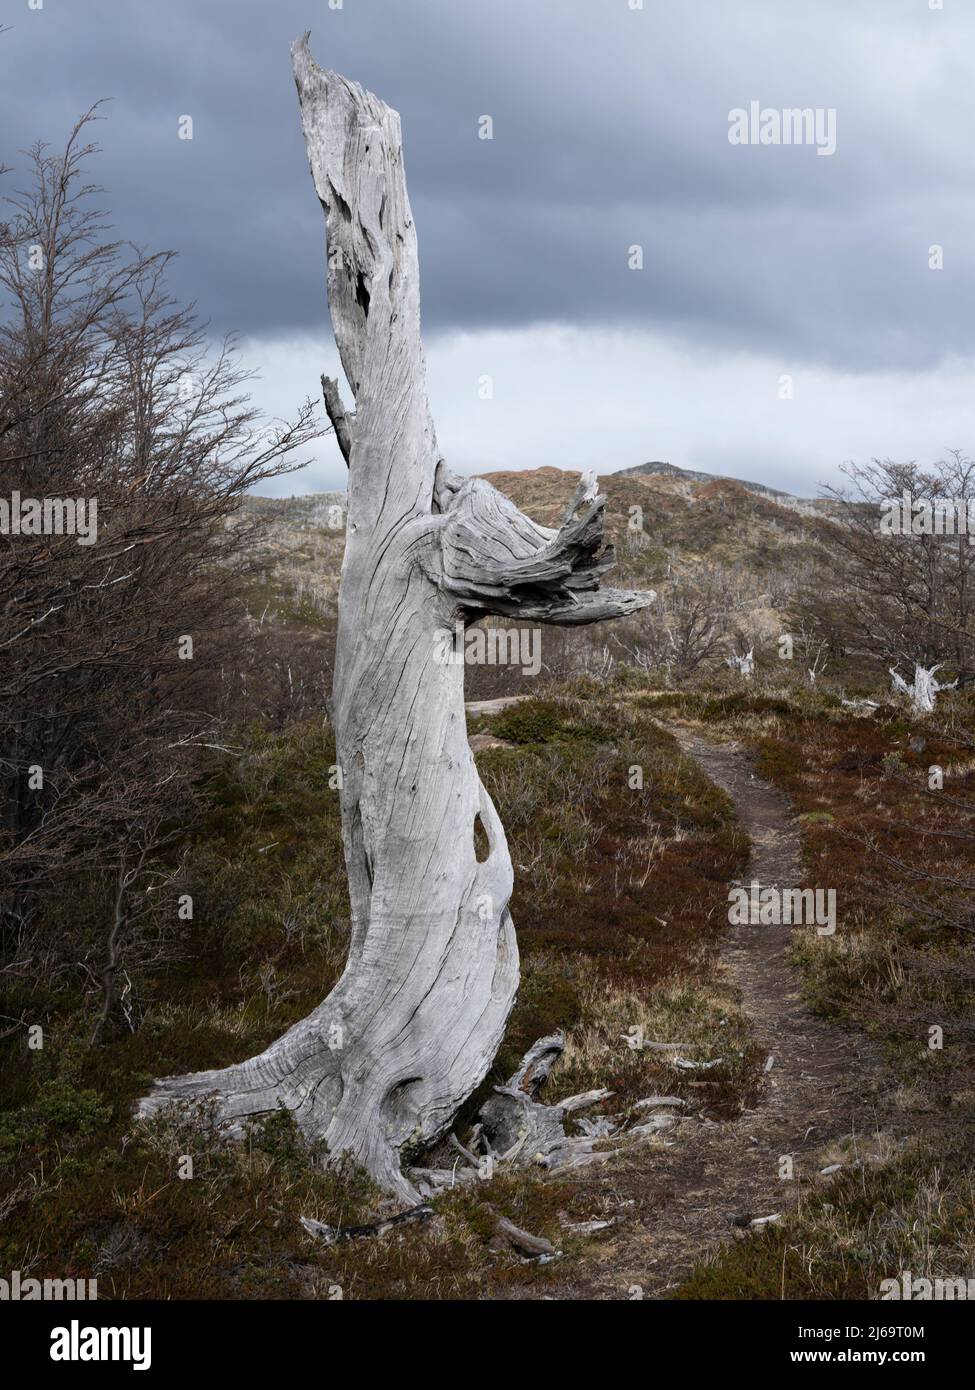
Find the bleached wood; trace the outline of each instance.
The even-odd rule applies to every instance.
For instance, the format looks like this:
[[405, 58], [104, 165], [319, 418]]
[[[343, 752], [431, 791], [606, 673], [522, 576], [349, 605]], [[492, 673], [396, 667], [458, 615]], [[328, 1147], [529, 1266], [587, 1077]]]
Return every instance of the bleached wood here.
[[732, 652], [725, 660], [725, 664], [738, 673], [743, 679], [751, 680], [754, 669], [754, 661], [753, 648], [750, 648], [746, 654]]
[[354, 418], [349, 416], [342, 402], [338, 381], [321, 374], [321, 380], [323, 399], [329, 419], [333, 427], [338, 445], [347, 465], [351, 455], [353, 422]]
[[915, 716], [923, 716], [934, 711], [938, 695], [944, 691], [957, 688], [957, 680], [947, 685], [942, 685], [936, 678], [936, 674], [941, 668], [940, 664], [927, 669], [916, 663], [913, 683], [909, 684], [895, 669], [890, 668], [894, 690], [908, 698]]
[[[467, 739], [461, 663], [444, 662], [441, 656], [457, 625], [490, 613], [549, 623], [588, 623], [634, 611], [653, 596], [599, 589], [613, 556], [601, 548], [604, 500], [584, 478], [557, 530], [539, 527], [485, 481], [457, 479], [440, 459], [427, 402], [420, 325], [416, 237], [405, 184], [399, 116], [355, 83], [315, 66], [304, 38], [293, 47], [294, 71], [312, 178], [327, 220], [328, 302], [342, 366], [356, 405], [346, 413], [333, 381], [322, 387], [349, 470], [347, 542], [342, 572], [331, 716], [342, 774], [342, 827], [351, 903], [351, 945], [344, 973], [329, 997], [262, 1054], [229, 1068], [159, 1081], [140, 1107], [143, 1115], [183, 1097], [214, 1095], [219, 1120], [231, 1129], [246, 1118], [286, 1105], [304, 1133], [359, 1161], [380, 1184], [411, 1204], [419, 1195], [400, 1167], [404, 1149], [413, 1154], [442, 1134], [495, 1057], [518, 986], [518, 955], [511, 915], [512, 867], [501, 822], [478, 776]], [[483, 863], [475, 855], [475, 823], [480, 818], [489, 847]]]

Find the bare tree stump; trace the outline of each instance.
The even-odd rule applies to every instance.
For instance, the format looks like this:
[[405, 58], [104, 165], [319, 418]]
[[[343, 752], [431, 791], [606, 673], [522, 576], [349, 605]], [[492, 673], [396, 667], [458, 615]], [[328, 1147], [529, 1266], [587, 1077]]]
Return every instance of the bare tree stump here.
[[918, 718], [934, 712], [938, 694], [957, 688], [958, 683], [957, 679], [949, 685], [942, 685], [936, 678], [936, 674], [941, 668], [940, 664], [927, 669], [919, 663], [915, 663], [914, 683], [908, 684], [895, 669], [889, 668], [894, 691], [907, 697], [911, 705], [912, 713]]
[[[139, 1107], [143, 1115], [183, 1097], [214, 1095], [219, 1119], [228, 1127], [284, 1104], [304, 1133], [359, 1161], [382, 1186], [411, 1203], [419, 1196], [401, 1169], [401, 1155], [435, 1141], [485, 1074], [500, 1044], [519, 980], [517, 946], [508, 907], [513, 873], [503, 828], [477, 773], [467, 740], [462, 663], [446, 660], [457, 625], [492, 613], [548, 623], [589, 623], [633, 612], [654, 595], [600, 590], [599, 580], [614, 558], [602, 548], [603, 506], [592, 477], [584, 477], [557, 531], [538, 526], [485, 481], [451, 477], [438, 453], [425, 390], [416, 237], [405, 185], [399, 116], [360, 86], [314, 65], [304, 36], [293, 48], [294, 71], [312, 176], [327, 221], [328, 297], [341, 363], [355, 400], [355, 413], [344, 410], [334, 381], [323, 385], [327, 408], [349, 466], [347, 545], [343, 564], [331, 715], [342, 773], [341, 808], [352, 917], [351, 945], [345, 972], [328, 998], [260, 1055], [229, 1068], [158, 1081]], [[479, 863], [474, 836], [480, 820], [489, 850]]]

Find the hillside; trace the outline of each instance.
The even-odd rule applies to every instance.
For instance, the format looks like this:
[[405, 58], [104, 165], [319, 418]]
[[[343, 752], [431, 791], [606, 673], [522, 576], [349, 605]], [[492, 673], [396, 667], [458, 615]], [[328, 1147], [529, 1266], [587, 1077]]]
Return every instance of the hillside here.
[[[629, 469], [599, 476], [599, 487], [607, 499], [606, 535], [617, 551], [621, 580], [665, 578], [668, 558], [689, 566], [704, 563], [737, 566], [750, 573], [769, 574], [797, 559], [797, 548], [815, 545], [815, 522], [792, 505], [801, 501], [779, 493], [780, 501], [750, 489], [750, 485], [730, 479], [684, 474], [681, 470], [661, 471], [658, 465], [646, 465], [647, 471]], [[485, 477], [539, 522], [555, 526], [580, 474], [549, 467], [534, 470], [489, 473]]]
[[769, 496], [786, 503], [800, 503], [811, 499], [801, 499], [785, 492], [759, 483], [696, 470], [684, 469], [665, 461], [652, 461], [616, 471], [624, 476], [648, 476], [663, 477], [690, 482], [708, 482], [717, 480], [735, 482], [749, 491]]
[[[668, 465], [650, 464], [599, 476], [600, 491], [607, 499], [605, 536], [617, 555], [612, 581], [620, 587], [655, 590], [661, 598], [654, 610], [607, 629], [546, 629], [542, 639], [546, 674], [569, 675], [611, 668], [615, 661], [634, 658], [646, 666], [671, 662], [671, 631], [681, 620], [676, 611], [682, 603], [687, 625], [713, 624], [720, 640], [711, 642], [706, 661], [712, 664], [735, 640], [762, 645], [777, 639], [800, 592], [816, 592], [828, 568], [829, 520], [811, 509], [818, 504], [735, 480], [688, 473]], [[334, 631], [343, 540], [344, 493], [333, 492], [283, 499], [249, 498], [248, 517], [258, 522], [260, 558], [267, 563], [252, 605], [253, 617], [274, 617], [298, 637], [309, 622], [317, 629], [316, 641]], [[580, 475], [554, 466], [530, 470], [493, 472], [483, 476], [540, 524], [556, 527]], [[469, 671], [468, 688], [475, 698], [510, 693], [521, 687], [512, 673], [486, 668]]]
[[[831, 505], [827, 502], [797, 497], [752, 483], [682, 470], [668, 464], [654, 463], [599, 475], [600, 491], [607, 497], [606, 536], [617, 549], [620, 576], [664, 579], [668, 557], [689, 565], [704, 563], [740, 566], [743, 572], [769, 574], [796, 560], [799, 554], [822, 543], [822, 520]], [[328, 537], [330, 554], [335, 552], [338, 510], [344, 506], [345, 493], [331, 492], [287, 498], [249, 497], [247, 507], [267, 526], [271, 552], [293, 551], [296, 565], [315, 534]], [[533, 470], [491, 472], [483, 476], [542, 525], [556, 526], [580, 474], [547, 465]]]

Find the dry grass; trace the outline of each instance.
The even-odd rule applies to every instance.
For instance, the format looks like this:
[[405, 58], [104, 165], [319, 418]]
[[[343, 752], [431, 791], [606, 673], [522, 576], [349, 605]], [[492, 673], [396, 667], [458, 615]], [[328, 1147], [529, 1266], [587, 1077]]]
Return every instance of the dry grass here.
[[698, 1268], [679, 1290], [680, 1299], [880, 1299], [883, 1281], [909, 1271], [914, 1279], [972, 1279], [975, 1268], [975, 1190], [969, 1154], [936, 1151], [927, 1146], [894, 1141], [886, 1134], [823, 1157], [847, 1164], [834, 1180], [806, 1189], [795, 1212], [784, 1221], [742, 1241]]
[[[896, 1136], [865, 1148], [855, 1139], [822, 1161], [842, 1161], [847, 1169], [825, 1192], [809, 1191], [791, 1221], [718, 1257], [686, 1282], [681, 1297], [878, 1297], [880, 1281], [908, 1269], [917, 1277], [971, 1277], [975, 1263], [975, 1159], [971, 1142], [975, 1113], [971, 1076], [975, 1059], [975, 939], [944, 919], [972, 920], [973, 894], [962, 885], [975, 879], [975, 787], [968, 744], [951, 736], [951, 721], [970, 726], [970, 697], [946, 701], [945, 720], [919, 728], [896, 709], [882, 707], [873, 718], [855, 717], [826, 692], [794, 694], [783, 688], [743, 694], [683, 697], [680, 712], [732, 733], [755, 749], [760, 772], [788, 793], [799, 813], [807, 882], [836, 888], [840, 922], [835, 938], [798, 934], [793, 950], [807, 1002], [823, 1016], [864, 1030], [881, 1046]], [[927, 768], [934, 763], [946, 769], [945, 798], [927, 791]], [[943, 1028], [943, 1046], [930, 1047], [932, 1025]]]
[[[195, 829], [189, 867], [195, 909], [181, 967], [157, 978], [138, 1032], [116, 1035], [94, 1053], [84, 1049], [85, 995], [66, 988], [31, 1004], [46, 1011], [47, 1046], [37, 1055], [8, 1040], [0, 1146], [8, 1191], [33, 1196], [16, 1200], [0, 1235], [0, 1262], [87, 1277], [96, 1267], [103, 1290], [121, 1297], [283, 1297], [460, 1298], [547, 1285], [552, 1268], [524, 1261], [493, 1238], [498, 1213], [554, 1241], [569, 1259], [584, 1258], [580, 1243], [565, 1239], [560, 1218], [587, 1215], [579, 1190], [517, 1170], [438, 1197], [436, 1219], [422, 1230], [322, 1249], [299, 1226], [303, 1215], [337, 1226], [373, 1218], [382, 1200], [360, 1173], [328, 1166], [298, 1141], [285, 1115], [270, 1117], [243, 1146], [220, 1143], [197, 1114], [131, 1129], [128, 1107], [153, 1075], [227, 1063], [260, 1049], [315, 1004], [341, 970], [348, 934], [336, 792], [326, 789], [334, 754], [327, 728], [312, 721], [277, 734], [251, 732], [240, 756], [211, 782], [209, 813]], [[501, 1057], [485, 1088], [506, 1077], [530, 1042], [559, 1026], [569, 1035], [566, 1062], [552, 1080], [553, 1096], [599, 1084], [614, 1088], [616, 1109], [665, 1086], [694, 1104], [735, 1109], [750, 1085], [745, 1031], [716, 976], [726, 882], [745, 852], [726, 798], [686, 767], [672, 741], [596, 685], [552, 693], [539, 711], [525, 711], [518, 746], [478, 755], [508, 830], [518, 887], [512, 906], [525, 959], [523, 985]], [[696, 1057], [729, 1056], [705, 1095], [647, 1051], [634, 1051], [620, 1035], [635, 1026], [680, 1033]], [[646, 771], [643, 790], [630, 789], [629, 768], [638, 762]], [[195, 1176], [180, 1180], [178, 1162], [192, 1155]]]

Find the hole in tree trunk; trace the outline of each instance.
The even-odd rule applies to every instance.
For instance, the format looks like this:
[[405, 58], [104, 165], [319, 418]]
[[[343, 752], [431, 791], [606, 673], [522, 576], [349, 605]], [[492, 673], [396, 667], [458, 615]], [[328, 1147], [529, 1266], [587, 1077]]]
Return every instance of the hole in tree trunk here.
[[490, 853], [490, 846], [488, 836], [479, 814], [475, 816], [473, 832], [475, 856], [477, 863], [485, 863]]

